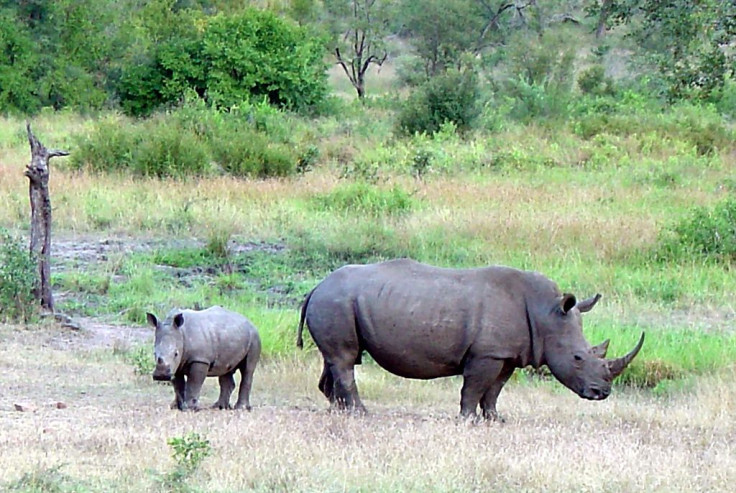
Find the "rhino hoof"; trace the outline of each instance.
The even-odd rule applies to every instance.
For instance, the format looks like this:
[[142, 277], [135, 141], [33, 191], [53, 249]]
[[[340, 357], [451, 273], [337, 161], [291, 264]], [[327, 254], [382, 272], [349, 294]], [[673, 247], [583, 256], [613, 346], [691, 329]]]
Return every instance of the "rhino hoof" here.
[[228, 402], [228, 404], [223, 404], [219, 402], [214, 403], [212, 406], [213, 409], [226, 410], [231, 409], [231, 407]]
[[244, 409], [249, 412], [253, 409], [252, 408], [250, 405], [243, 405], [239, 404], [235, 406], [236, 411], [237, 410]]

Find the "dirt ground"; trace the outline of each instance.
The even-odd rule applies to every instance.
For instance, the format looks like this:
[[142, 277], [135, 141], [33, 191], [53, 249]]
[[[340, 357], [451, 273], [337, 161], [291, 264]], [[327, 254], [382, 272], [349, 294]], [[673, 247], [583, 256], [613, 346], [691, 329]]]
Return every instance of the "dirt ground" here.
[[[212, 451], [188, 483], [200, 491], [731, 491], [736, 478], [736, 399], [735, 370], [705, 378], [664, 395], [619, 389], [604, 402], [583, 401], [557, 383], [520, 380], [510, 383], [500, 396], [499, 408], [507, 423], [474, 423], [456, 419], [460, 382], [456, 377], [426, 382], [396, 378], [370, 364], [358, 369], [358, 385], [370, 413], [364, 417], [332, 413], [316, 386], [322, 364], [317, 353], [296, 353], [289, 357], [265, 359], [256, 372], [251, 412], [207, 410], [195, 413], [170, 410], [172, 387], [135, 374], [132, 365], [121, 356], [126, 349], [151, 340], [151, 331], [142, 327], [115, 326], [84, 319], [80, 330], [70, 330], [50, 322], [34, 327], [0, 326], [0, 383], [3, 389], [0, 407], [0, 489], [33, 477], [67, 491], [164, 491], [160, 478], [175, 467], [167, 440], [195, 432], [209, 441]], [[202, 401], [214, 402], [217, 396], [216, 378], [206, 380]]]

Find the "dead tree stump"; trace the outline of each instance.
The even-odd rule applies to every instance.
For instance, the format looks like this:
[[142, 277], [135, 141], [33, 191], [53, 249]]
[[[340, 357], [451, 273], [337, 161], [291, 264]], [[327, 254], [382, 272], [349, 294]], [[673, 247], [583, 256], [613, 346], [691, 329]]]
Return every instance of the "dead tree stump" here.
[[54, 309], [50, 278], [50, 267], [51, 225], [52, 211], [48, 185], [49, 179], [49, 159], [53, 157], [70, 155], [67, 151], [57, 150], [47, 150], [33, 134], [30, 123], [27, 123], [27, 131], [31, 152], [31, 161], [24, 173], [29, 179], [29, 191], [31, 210], [30, 254], [38, 264], [38, 277], [34, 291], [35, 298], [40, 302], [42, 309], [53, 312]]

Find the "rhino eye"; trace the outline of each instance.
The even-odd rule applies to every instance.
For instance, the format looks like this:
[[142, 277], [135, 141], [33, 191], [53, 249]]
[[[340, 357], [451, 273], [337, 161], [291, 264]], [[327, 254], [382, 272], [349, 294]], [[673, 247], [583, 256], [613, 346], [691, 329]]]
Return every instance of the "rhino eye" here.
[[575, 360], [578, 361], [582, 361], [583, 357], [578, 354], [575, 354], [574, 357]]
[[174, 357], [177, 358], [179, 356], [179, 352], [177, 351], [176, 350]]

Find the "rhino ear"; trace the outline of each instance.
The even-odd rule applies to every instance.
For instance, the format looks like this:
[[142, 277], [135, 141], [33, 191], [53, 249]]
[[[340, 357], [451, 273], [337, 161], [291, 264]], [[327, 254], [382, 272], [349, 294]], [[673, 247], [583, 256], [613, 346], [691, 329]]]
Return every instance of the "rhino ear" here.
[[155, 328], [159, 327], [158, 326], [158, 321], [156, 317], [156, 316], [151, 313], [147, 313], [147, 320], [149, 324]]
[[577, 302], [575, 297], [573, 294], [565, 293], [562, 297], [560, 304], [560, 309], [563, 315], [565, 315], [576, 306]]
[[173, 324], [176, 329], [180, 328], [183, 324], [184, 322], [183, 318], [183, 314], [179, 313], [177, 314], [176, 314], [173, 320]]

